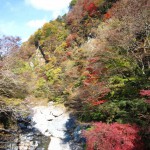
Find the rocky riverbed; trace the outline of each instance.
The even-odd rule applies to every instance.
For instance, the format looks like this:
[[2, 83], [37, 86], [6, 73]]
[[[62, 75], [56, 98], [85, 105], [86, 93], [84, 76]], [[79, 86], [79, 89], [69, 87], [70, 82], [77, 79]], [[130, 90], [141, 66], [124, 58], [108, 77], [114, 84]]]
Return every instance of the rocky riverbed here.
[[51, 102], [46, 106], [36, 106], [32, 108], [31, 109], [31, 115], [24, 119], [19, 119], [18, 124], [19, 130], [13, 135], [14, 137], [12, 141], [8, 143], [9, 142], [6, 143], [5, 148], [6, 150], [83, 150], [84, 142], [85, 144], [85, 139], [81, 137], [81, 130], [87, 126], [82, 126], [76, 123], [76, 121], [75, 117], [71, 115], [71, 113], [67, 111], [65, 107], [61, 105], [56, 105], [52, 102]]
[[40, 106], [33, 108], [34, 116], [33, 114], [33, 119], [34, 127], [38, 129], [43, 135], [50, 137], [51, 140], [49, 146], [48, 145], [48, 150], [81, 150], [83, 149], [84, 139], [80, 136], [81, 132], [81, 126], [77, 125], [76, 122], [75, 118], [70, 113], [66, 111], [65, 107], [56, 105], [55, 106], [53, 102], [51, 102], [47, 105], [49, 106]]

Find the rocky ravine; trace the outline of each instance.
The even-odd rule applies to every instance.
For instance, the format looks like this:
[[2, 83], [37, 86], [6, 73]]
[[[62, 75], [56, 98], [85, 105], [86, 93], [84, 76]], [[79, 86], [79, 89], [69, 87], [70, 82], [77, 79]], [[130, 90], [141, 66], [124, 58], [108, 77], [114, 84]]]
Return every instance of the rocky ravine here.
[[47, 105], [49, 106], [38, 106], [33, 108], [33, 116], [32, 118], [33, 126], [46, 136], [50, 137], [51, 140], [49, 146], [48, 145], [48, 150], [81, 150], [83, 149], [84, 139], [80, 137], [81, 131], [81, 126], [77, 125], [76, 125], [74, 117], [70, 115], [70, 113], [66, 111], [65, 107], [56, 105], [55, 106], [53, 102], [51, 102]]
[[[81, 137], [81, 129], [86, 128], [86, 126], [82, 126], [77, 124], [75, 118], [76, 117], [71, 116], [71, 113], [67, 111], [65, 107], [61, 105], [55, 105], [55, 103], [51, 102], [46, 106], [40, 106], [42, 105], [36, 106], [30, 105], [32, 114], [25, 118], [20, 118], [18, 121], [18, 130], [15, 134], [11, 135], [12, 139], [6, 142], [0, 142], [0, 148], [2, 150], [83, 150], [83, 146], [85, 142], [85, 139]], [[4, 148], [1, 147], [2, 145]]]

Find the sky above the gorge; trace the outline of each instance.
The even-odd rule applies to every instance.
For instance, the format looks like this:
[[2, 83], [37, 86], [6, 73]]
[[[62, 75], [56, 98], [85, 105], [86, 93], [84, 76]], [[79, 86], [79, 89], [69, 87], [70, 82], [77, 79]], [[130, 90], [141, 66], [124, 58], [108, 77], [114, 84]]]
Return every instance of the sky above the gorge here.
[[46, 22], [48, 22], [51, 20], [56, 19], [59, 15], [63, 15], [64, 14], [68, 11], [68, 7], [71, 0], [0, 0], [0, 7], [1, 5], [0, 14], [0, 35], [7, 35], [18, 36], [22, 38], [22, 41], [26, 41], [29, 37], [32, 34]]

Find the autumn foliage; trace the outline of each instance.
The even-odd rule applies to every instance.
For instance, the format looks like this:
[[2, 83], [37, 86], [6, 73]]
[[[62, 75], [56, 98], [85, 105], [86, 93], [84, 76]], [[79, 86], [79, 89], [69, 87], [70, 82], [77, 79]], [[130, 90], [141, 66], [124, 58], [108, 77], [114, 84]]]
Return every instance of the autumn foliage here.
[[74, 34], [69, 34], [66, 39], [67, 48], [68, 47], [70, 47], [72, 43], [76, 40], [77, 36], [77, 34], [73, 33]]
[[[71, 108], [80, 120], [84, 122], [99, 121], [104, 122], [94, 123], [92, 129], [88, 130], [83, 133], [87, 140], [87, 150], [143, 150], [143, 145], [138, 134], [140, 130], [137, 126], [129, 124], [136, 124], [142, 128], [146, 128], [145, 132], [147, 140], [142, 140], [148, 144], [147, 131], [149, 120], [149, 108], [150, 88], [149, 84], [150, 64], [149, 42], [150, 36], [148, 7], [150, 3], [146, 0], [71, 0], [69, 13], [45, 24], [30, 37], [29, 41], [23, 44], [18, 54], [20, 58], [15, 61], [12, 71], [21, 77], [23, 81], [29, 84], [31, 91], [30, 93], [38, 97], [45, 97], [53, 101], [60, 102], [64, 102], [67, 107]], [[41, 65], [40, 60], [36, 58], [37, 48], [39, 48], [42, 55], [45, 60], [46, 64]], [[0, 38], [0, 47], [6, 43], [2, 43]], [[3, 66], [4, 62], [0, 62], [0, 66]]]
[[[150, 90], [141, 90], [140, 93], [141, 96], [146, 97], [146, 101], [144, 102], [149, 103], [150, 103]], [[148, 99], [147, 100], [147, 98], [148, 98]]]
[[95, 2], [88, 2], [88, 0], [85, 0], [84, 3], [84, 10], [87, 11], [90, 16], [92, 16], [97, 13], [98, 7], [95, 7], [97, 6], [93, 3]]
[[141, 90], [140, 92], [141, 96], [146, 96], [150, 97], [150, 90]]
[[86, 131], [83, 132], [83, 136], [85, 136], [87, 141], [87, 150], [143, 150], [143, 144], [140, 137], [138, 133], [139, 133], [140, 129], [137, 126], [128, 124], [121, 124], [117, 123], [109, 124], [98, 122], [99, 123], [94, 123], [92, 128], [90, 130]]
[[[82, 82], [83, 82], [83, 86], [81, 92], [81, 96], [79, 97], [84, 100], [86, 104], [91, 104], [89, 105], [95, 106], [100, 105], [108, 101], [105, 98], [105, 97], [110, 91], [111, 90], [107, 87], [105, 82], [101, 81], [101, 76], [105, 74], [103, 73], [104, 67], [101, 66], [103, 65], [98, 63], [99, 59], [98, 57], [95, 57], [90, 59], [89, 58], [88, 63], [89, 63], [85, 69], [84, 73], [83, 74], [85, 78], [84, 78]], [[99, 68], [96, 67], [100, 66], [99, 67]]]
[[110, 19], [111, 17], [111, 15], [108, 11], [104, 16], [104, 20]]

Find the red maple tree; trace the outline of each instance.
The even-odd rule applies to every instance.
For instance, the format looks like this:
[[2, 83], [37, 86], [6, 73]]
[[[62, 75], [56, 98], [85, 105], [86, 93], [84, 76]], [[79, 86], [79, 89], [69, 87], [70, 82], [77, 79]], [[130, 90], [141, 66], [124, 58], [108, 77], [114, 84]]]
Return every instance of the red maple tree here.
[[86, 137], [87, 146], [87, 150], [143, 150], [143, 144], [141, 140], [141, 138], [138, 133], [140, 130], [138, 126], [127, 124], [120, 124], [118, 123], [108, 124], [100, 122], [97, 122], [93, 124], [93, 128], [90, 129], [92, 130], [84, 131], [83, 132], [83, 136]]

